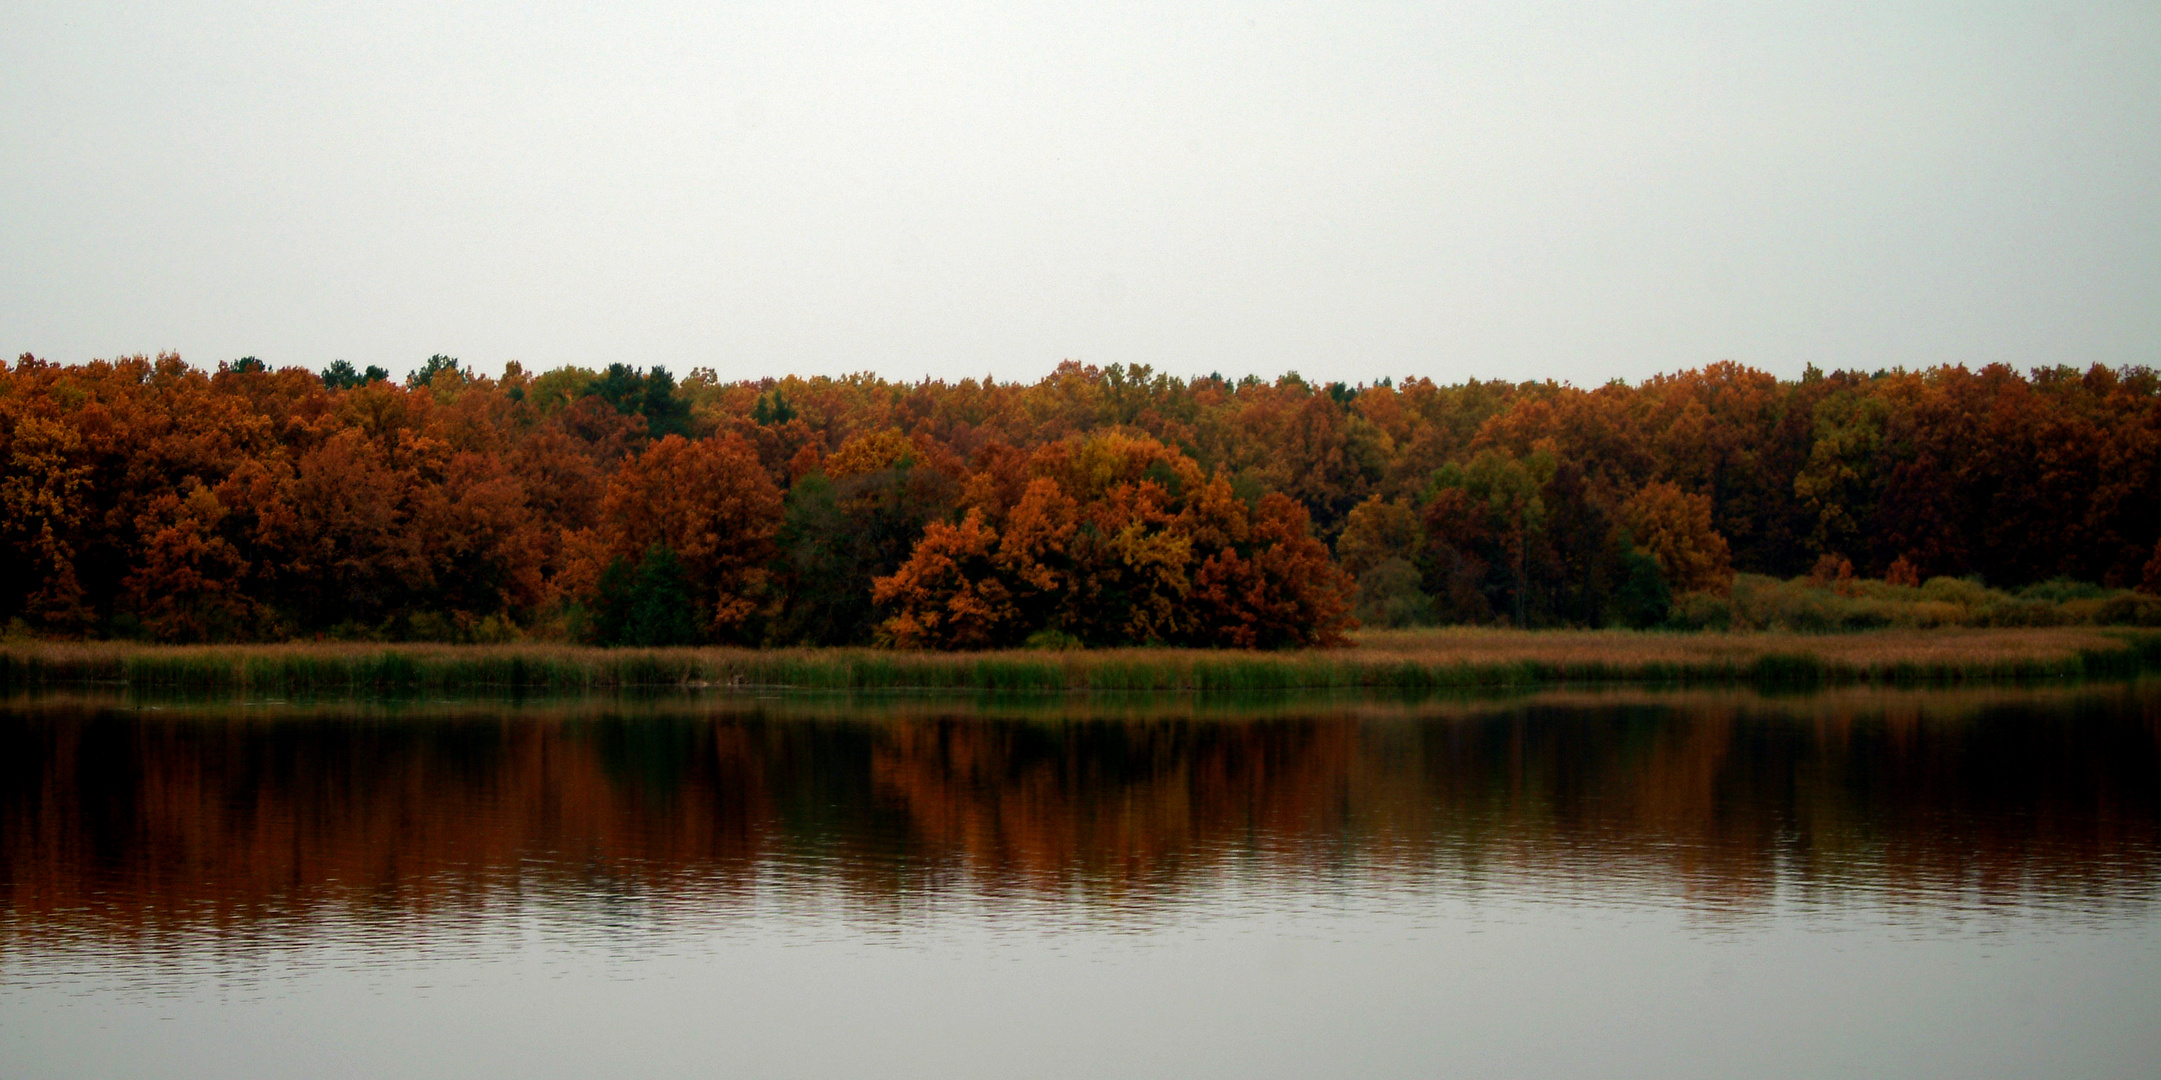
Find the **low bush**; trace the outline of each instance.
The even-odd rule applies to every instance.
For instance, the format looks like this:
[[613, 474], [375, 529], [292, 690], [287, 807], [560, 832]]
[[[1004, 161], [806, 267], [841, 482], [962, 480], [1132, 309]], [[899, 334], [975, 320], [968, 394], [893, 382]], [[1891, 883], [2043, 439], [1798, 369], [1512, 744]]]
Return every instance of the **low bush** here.
[[1997, 628], [2078, 626], [2161, 627], [2161, 597], [2060, 579], [2011, 591], [1992, 589], [1973, 579], [1938, 577], [1916, 586], [1861, 579], [1827, 581], [1805, 577], [1783, 580], [1755, 574], [1738, 574], [1728, 595], [1685, 593], [1676, 597], [1667, 624], [1672, 629], [1700, 631], [1785, 631], [1807, 633], [1837, 633], [1878, 629]]

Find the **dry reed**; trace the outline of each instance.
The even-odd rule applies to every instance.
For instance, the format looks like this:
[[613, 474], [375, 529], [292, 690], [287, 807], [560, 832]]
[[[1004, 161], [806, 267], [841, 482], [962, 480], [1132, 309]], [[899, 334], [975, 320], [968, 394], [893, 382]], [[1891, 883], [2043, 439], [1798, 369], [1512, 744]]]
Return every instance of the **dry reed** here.
[[1451, 629], [1364, 632], [1347, 648], [1273, 654], [1148, 648], [1065, 652], [932, 653], [866, 649], [603, 649], [555, 645], [299, 644], [256, 646], [146, 646], [116, 643], [11, 643], [0, 646], [0, 686], [17, 693], [106, 683], [138, 690], [336, 695], [484, 690], [563, 694], [636, 687], [783, 687], [844, 690], [931, 689], [1058, 692], [1069, 691], [1223, 692], [1381, 688], [1415, 691], [1611, 683], [1793, 687], [1871, 683], [1906, 685], [2129, 676], [2161, 666], [2161, 634], [2142, 631], [2060, 627], [1975, 630], [1893, 630], [1832, 635]]

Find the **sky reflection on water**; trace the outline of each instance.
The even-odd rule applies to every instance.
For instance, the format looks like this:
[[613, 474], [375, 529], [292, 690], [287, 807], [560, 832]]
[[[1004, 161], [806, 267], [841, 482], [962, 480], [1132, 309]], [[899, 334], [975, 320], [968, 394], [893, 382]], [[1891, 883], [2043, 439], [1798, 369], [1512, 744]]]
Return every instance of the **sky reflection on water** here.
[[2161, 1035], [2161, 693], [2146, 685], [2047, 690], [1812, 695], [1582, 693], [1470, 702], [1289, 701], [1233, 708], [1188, 700], [1041, 702], [712, 698], [505, 704], [161, 706], [91, 699], [10, 703], [0, 727], [0, 1075], [274, 1075], [649, 1074], [748, 1075], [1633, 1075], [2149, 1075]]

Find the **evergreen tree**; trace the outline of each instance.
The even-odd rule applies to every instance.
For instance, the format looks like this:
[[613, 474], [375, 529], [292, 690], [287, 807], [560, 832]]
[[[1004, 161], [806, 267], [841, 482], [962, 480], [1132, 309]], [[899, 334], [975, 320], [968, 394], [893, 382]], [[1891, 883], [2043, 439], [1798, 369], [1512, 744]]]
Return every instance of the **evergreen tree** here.
[[602, 573], [595, 592], [587, 606], [589, 617], [586, 636], [591, 643], [610, 646], [623, 643], [630, 620], [637, 574], [627, 559], [619, 556], [611, 561]]
[[1609, 612], [1613, 622], [1632, 628], [1647, 628], [1665, 622], [1670, 613], [1671, 591], [1656, 558], [1641, 549], [1628, 545], [1621, 555], [1617, 587], [1610, 599]]
[[676, 393], [676, 384], [671, 374], [664, 368], [656, 365], [646, 375], [638, 409], [646, 419], [649, 434], [656, 439], [672, 434], [688, 438], [691, 434], [691, 417], [689, 404]]
[[434, 379], [445, 372], [470, 376], [462, 371], [456, 358], [441, 354], [434, 354], [419, 368], [415, 370], [408, 376], [407, 385], [414, 388], [431, 385]]
[[656, 366], [648, 372], [620, 363], [611, 363], [604, 372], [585, 387], [582, 396], [597, 396], [620, 415], [641, 415], [646, 421], [648, 434], [656, 440], [671, 434], [689, 437], [691, 432], [689, 404], [678, 395], [674, 378], [665, 368]]
[[388, 379], [389, 373], [380, 366], [370, 365], [364, 371], [358, 370], [347, 360], [339, 359], [331, 362], [325, 369], [321, 377], [325, 387], [336, 390], [349, 389]]
[[602, 374], [585, 387], [583, 396], [598, 396], [619, 414], [639, 413], [644, 397], [644, 376], [639, 370], [623, 363], [610, 363]]
[[698, 623], [687, 579], [675, 553], [666, 546], [654, 545], [646, 554], [639, 567], [630, 599], [628, 623], [623, 643], [649, 647], [691, 645], [698, 641]]
[[751, 415], [752, 421], [760, 426], [768, 426], [785, 424], [796, 416], [796, 410], [776, 388], [769, 394], [761, 394], [754, 405]]

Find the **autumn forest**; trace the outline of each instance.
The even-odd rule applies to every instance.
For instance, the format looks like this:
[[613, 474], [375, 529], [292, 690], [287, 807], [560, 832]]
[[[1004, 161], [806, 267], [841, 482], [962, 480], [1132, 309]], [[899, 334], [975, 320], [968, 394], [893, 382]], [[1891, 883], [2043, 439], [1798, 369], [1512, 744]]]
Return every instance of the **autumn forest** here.
[[2156, 591], [2161, 579], [2161, 381], [2149, 368], [1816, 371], [1790, 382], [1733, 363], [1590, 390], [1548, 382], [1311, 384], [1298, 376], [1173, 379], [1144, 367], [1064, 365], [1039, 382], [892, 383], [872, 376], [723, 382], [711, 372], [622, 365], [487, 377], [440, 355], [399, 384], [379, 369], [271, 370], [252, 358], [202, 371], [169, 354], [63, 366], [26, 355], [0, 371], [0, 619], [13, 635], [176, 642], [317, 640], [564, 641], [604, 644], [878, 645], [946, 649], [1154, 644], [1262, 649], [1335, 644], [1357, 626], [1677, 627], [1749, 577], [1928, 586]]

